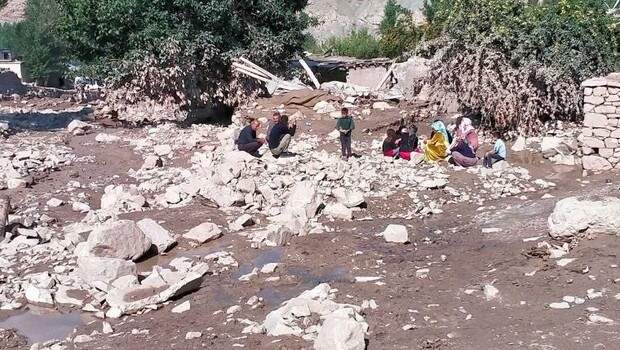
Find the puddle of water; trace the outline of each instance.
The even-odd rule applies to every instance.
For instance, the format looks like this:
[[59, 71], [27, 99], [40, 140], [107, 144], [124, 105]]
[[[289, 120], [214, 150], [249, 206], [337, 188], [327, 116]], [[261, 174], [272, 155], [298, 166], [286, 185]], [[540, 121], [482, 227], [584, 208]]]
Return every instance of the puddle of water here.
[[90, 108], [86, 110], [73, 112], [69, 111], [54, 113], [46, 113], [36, 112], [24, 115], [23, 114], [7, 116], [2, 116], [1, 120], [9, 123], [10, 129], [23, 129], [41, 131], [61, 129], [66, 128], [69, 123], [74, 120], [82, 120], [85, 115], [90, 112]]
[[276, 263], [280, 261], [283, 253], [283, 247], [274, 247], [268, 249], [262, 250], [250, 263], [246, 264], [242, 264], [239, 268], [233, 275], [235, 279], [243, 275], [250, 273], [254, 267], [259, 269], [266, 264], [272, 263]]
[[280, 306], [283, 302], [301, 294], [305, 289], [302, 287], [290, 287], [292, 288], [284, 287], [267, 287], [258, 292], [257, 296], [263, 298], [263, 303], [269, 306]]
[[341, 282], [351, 282], [352, 278], [349, 274], [347, 268], [340, 266], [334, 268], [324, 273], [315, 274], [306, 270], [305, 268], [292, 266], [287, 269], [288, 274], [297, 276], [301, 279], [303, 284], [315, 286], [322, 283]]
[[0, 322], [0, 328], [7, 329], [15, 329], [21, 335], [25, 336], [31, 343], [65, 339], [74, 329], [85, 323], [80, 313], [78, 312], [63, 314], [50, 311], [32, 309], [27, 312], [12, 316], [5, 320]]

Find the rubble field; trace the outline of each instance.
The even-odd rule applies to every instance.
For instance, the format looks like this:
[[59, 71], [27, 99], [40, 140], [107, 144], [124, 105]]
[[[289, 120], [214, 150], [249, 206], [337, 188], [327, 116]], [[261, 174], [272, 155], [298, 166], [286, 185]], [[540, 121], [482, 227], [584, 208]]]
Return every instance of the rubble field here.
[[[347, 162], [340, 159], [333, 117], [341, 102], [320, 101], [315, 107], [281, 106], [276, 98], [261, 100], [236, 112], [231, 125], [175, 124], [127, 128], [93, 117], [97, 107], [64, 101], [24, 103], [14, 101], [0, 106], [0, 121], [6, 134], [0, 152], [0, 210], [3, 196], [10, 197], [5, 236], [0, 245], [0, 349], [318, 349], [616, 349], [620, 347], [620, 271], [617, 253], [620, 248], [620, 179], [616, 173], [586, 174], [579, 164], [578, 146], [570, 142], [574, 129], [557, 130], [537, 138], [520, 139], [510, 145], [508, 162], [499, 162], [494, 169], [452, 167], [446, 162], [431, 165], [384, 158], [379, 151], [386, 129], [412, 110], [406, 105], [345, 101], [357, 119], [352, 148], [356, 156]], [[268, 154], [259, 159], [234, 150], [233, 137], [243, 115], [266, 118], [279, 106], [297, 121], [298, 129], [289, 149], [296, 155], [276, 159]], [[419, 121], [419, 134], [429, 134], [428, 121]], [[491, 139], [480, 136], [484, 143], [478, 155], [491, 148]]]

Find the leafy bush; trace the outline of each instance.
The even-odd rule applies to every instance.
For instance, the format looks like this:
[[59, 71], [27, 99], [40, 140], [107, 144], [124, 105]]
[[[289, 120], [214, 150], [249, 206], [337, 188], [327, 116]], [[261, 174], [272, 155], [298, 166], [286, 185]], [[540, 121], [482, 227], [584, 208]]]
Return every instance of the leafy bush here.
[[58, 20], [61, 16], [61, 11], [56, 0], [29, 0], [26, 9], [26, 18], [22, 22], [0, 26], [0, 46], [10, 48], [15, 55], [21, 58], [28, 78], [43, 83], [53, 73], [62, 73], [66, 67], [65, 43], [60, 38], [61, 36], [58, 31], [59, 22]]
[[520, 128], [527, 132], [537, 129], [542, 121], [550, 119], [576, 119], [581, 115], [580, 82], [590, 77], [605, 74], [614, 68], [618, 61], [618, 21], [606, 13], [606, 6], [600, 0], [559, 0], [540, 6], [517, 0], [436, 0], [426, 7], [429, 23], [427, 37], [439, 37], [424, 44], [419, 52], [436, 58], [437, 62], [429, 80], [436, 90], [441, 89], [458, 95], [460, 104], [465, 110], [482, 113], [488, 125], [506, 129]]
[[392, 58], [397, 58], [408, 52], [414, 50], [422, 38], [422, 32], [414, 23], [411, 11], [398, 4], [395, 0], [388, 0], [385, 6], [383, 19], [380, 25], [380, 33], [381, 37], [380, 41], [381, 55]]
[[367, 59], [379, 57], [381, 56], [381, 50], [379, 40], [370, 33], [368, 29], [362, 29], [358, 30], [354, 30], [348, 35], [344, 37], [332, 37], [323, 43], [319, 45], [319, 49], [322, 54], [353, 57], [363, 59]]

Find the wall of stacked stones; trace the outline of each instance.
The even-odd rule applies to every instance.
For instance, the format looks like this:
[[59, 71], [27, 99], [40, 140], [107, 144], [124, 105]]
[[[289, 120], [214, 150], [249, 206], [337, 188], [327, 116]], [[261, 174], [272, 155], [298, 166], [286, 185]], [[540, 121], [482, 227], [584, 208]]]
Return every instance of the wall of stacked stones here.
[[587, 170], [603, 170], [620, 169], [620, 75], [613, 75], [606, 78], [591, 79], [582, 84], [584, 96], [584, 125], [580, 139], [582, 145], [583, 159], [583, 167]]

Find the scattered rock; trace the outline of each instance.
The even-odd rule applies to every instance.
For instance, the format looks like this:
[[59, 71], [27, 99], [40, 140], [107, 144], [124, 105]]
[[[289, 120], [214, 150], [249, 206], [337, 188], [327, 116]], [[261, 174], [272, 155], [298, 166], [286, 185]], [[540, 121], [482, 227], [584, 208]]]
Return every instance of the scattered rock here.
[[382, 235], [387, 242], [400, 243], [406, 243], [410, 242], [408, 232], [406, 227], [402, 225], [396, 225], [392, 224], [387, 226], [387, 228], [383, 231]]
[[192, 240], [197, 241], [201, 244], [203, 244], [221, 237], [222, 232], [216, 224], [207, 222], [199, 225], [193, 228], [189, 231], [183, 235], [184, 238]]

